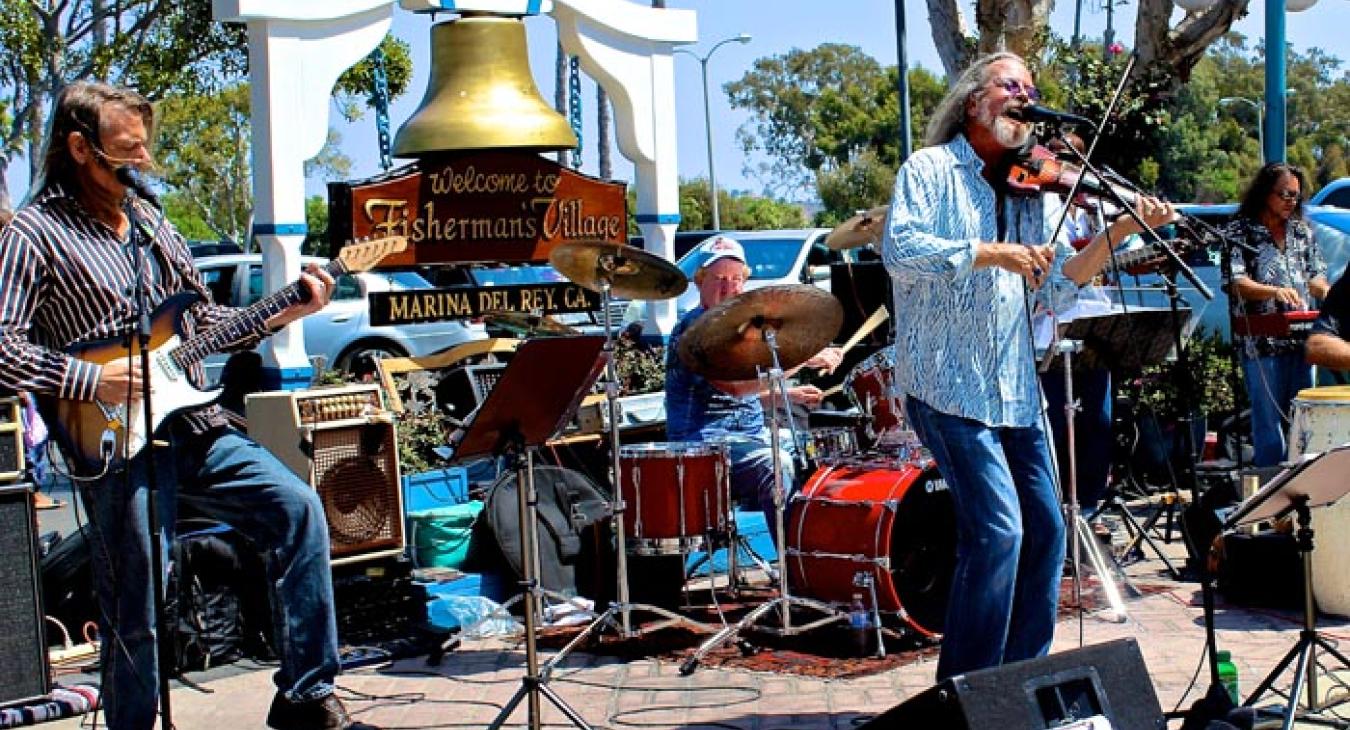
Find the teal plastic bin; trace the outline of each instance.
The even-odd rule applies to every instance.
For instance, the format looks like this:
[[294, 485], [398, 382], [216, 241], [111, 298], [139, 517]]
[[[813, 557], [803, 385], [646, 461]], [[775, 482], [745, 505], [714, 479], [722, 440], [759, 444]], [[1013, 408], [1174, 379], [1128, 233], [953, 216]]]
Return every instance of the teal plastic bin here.
[[414, 548], [414, 562], [417, 567], [459, 568], [464, 562], [469, 546], [472, 524], [483, 508], [482, 501], [471, 501], [466, 503], [408, 513], [412, 544]]

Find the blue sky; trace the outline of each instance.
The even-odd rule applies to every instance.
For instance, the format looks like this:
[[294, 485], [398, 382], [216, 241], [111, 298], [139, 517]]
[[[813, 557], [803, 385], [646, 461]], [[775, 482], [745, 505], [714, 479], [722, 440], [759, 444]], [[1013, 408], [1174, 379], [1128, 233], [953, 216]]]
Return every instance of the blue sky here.
[[[762, 185], [742, 173], [745, 162], [733, 136], [747, 116], [730, 108], [720, 86], [741, 76], [756, 58], [830, 42], [852, 43], [885, 64], [896, 63], [894, 0], [834, 0], [830, 3], [795, 0], [668, 0], [667, 6], [697, 11], [700, 41], [689, 48], [700, 55], [719, 40], [745, 32], [754, 36], [750, 44], [726, 44], [709, 63], [715, 163], [720, 188], [758, 191]], [[676, 58], [679, 172], [682, 177], [706, 176], [707, 165], [699, 63], [684, 54]], [[1287, 37], [1299, 52], [1317, 46], [1350, 62], [1350, 0], [1320, 0], [1309, 11], [1288, 14]], [[428, 40], [431, 18], [396, 10], [392, 33], [412, 44], [415, 72], [409, 93], [392, 105], [391, 120], [394, 131], [416, 110], [425, 87], [430, 62]], [[333, 123], [343, 136], [343, 151], [354, 160], [353, 178], [366, 177], [380, 172], [373, 115], [349, 125], [333, 114]], [[538, 17], [527, 20], [532, 68], [544, 98], [552, 101], [555, 27], [550, 17]], [[924, 0], [906, 0], [910, 64], [941, 70], [931, 39]], [[596, 174], [594, 84], [583, 77], [583, 171]], [[1107, 23], [1101, 0], [1085, 0], [1082, 27], [1085, 37], [1099, 38]], [[1253, 42], [1264, 34], [1264, 3], [1252, 0], [1249, 15], [1235, 26]], [[1137, 3], [1129, 2], [1115, 8], [1116, 38], [1129, 45]], [[1051, 27], [1065, 36], [1072, 31], [1074, 3], [1065, 1], [1055, 9]], [[9, 180], [16, 199], [21, 199], [27, 187], [26, 163], [10, 166]], [[632, 181], [632, 168], [615, 148], [615, 178]], [[323, 180], [310, 180], [308, 194], [324, 194]]]
[[[721, 86], [742, 76], [755, 59], [830, 42], [851, 43], [888, 66], [897, 62], [894, 0], [836, 0], [829, 2], [794, 0], [667, 0], [667, 7], [696, 10], [700, 40], [689, 48], [701, 56], [719, 40], [748, 32], [752, 37], [750, 44], [729, 43], [719, 49], [708, 64], [716, 172], [720, 188], [760, 191], [762, 184], [743, 173], [745, 158], [735, 141], [735, 130], [749, 117], [729, 106]], [[699, 63], [685, 54], [676, 55], [679, 172], [682, 177], [706, 176], [707, 160]], [[1308, 11], [1287, 14], [1287, 38], [1300, 52], [1317, 46], [1350, 63], [1350, 0], [1320, 0]], [[393, 105], [390, 118], [394, 129], [416, 109], [423, 93], [429, 60], [428, 40], [430, 17], [397, 12], [392, 32], [412, 44], [416, 74], [409, 93]], [[550, 17], [538, 17], [527, 20], [532, 69], [544, 98], [552, 103], [556, 30]], [[906, 0], [909, 63], [942, 72], [930, 34], [926, 5], [923, 0]], [[354, 161], [353, 177], [359, 178], [379, 172], [373, 117], [353, 125], [337, 124], [344, 138], [344, 150]], [[583, 77], [583, 171], [596, 174], [594, 84]], [[1102, 0], [1084, 0], [1082, 31], [1086, 38], [1100, 38], [1107, 22]], [[1251, 0], [1250, 13], [1235, 26], [1253, 44], [1264, 35], [1264, 1]], [[1117, 5], [1114, 20], [1116, 39], [1130, 45], [1137, 2]], [[1052, 17], [1052, 29], [1066, 36], [1072, 33], [1074, 3], [1061, 0]], [[632, 168], [615, 148], [615, 178], [632, 182]], [[323, 193], [323, 187], [311, 181], [311, 194]]]

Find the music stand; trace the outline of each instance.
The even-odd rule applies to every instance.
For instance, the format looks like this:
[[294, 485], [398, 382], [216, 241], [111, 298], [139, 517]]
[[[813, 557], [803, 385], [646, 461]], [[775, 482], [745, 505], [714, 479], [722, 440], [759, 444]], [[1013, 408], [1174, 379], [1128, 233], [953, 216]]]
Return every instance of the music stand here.
[[[1312, 559], [1313, 539], [1311, 508], [1332, 505], [1350, 491], [1345, 475], [1350, 472], [1350, 443], [1296, 463], [1278, 475], [1240, 506], [1222, 525], [1224, 532], [1245, 524], [1277, 519], [1292, 511], [1297, 515], [1296, 543], [1303, 569], [1304, 591], [1304, 624], [1298, 640], [1242, 705], [1251, 708], [1297, 657], [1297, 664], [1284, 712], [1283, 730], [1291, 730], [1298, 715], [1298, 706], [1305, 680], [1308, 692], [1307, 705], [1309, 713], [1318, 713], [1325, 708], [1318, 697], [1316, 650], [1320, 647], [1340, 662], [1343, 667], [1350, 668], [1350, 660], [1316, 630], [1316, 608], [1313, 593]], [[1214, 621], [1212, 605], [1206, 605], [1206, 629], [1210, 637], [1209, 646], [1213, 647]]]
[[[1150, 308], [1132, 307], [1127, 310], [1114, 310], [1105, 314], [1084, 316], [1059, 325], [1060, 338], [1080, 341], [1084, 348], [1073, 363], [1082, 368], [1107, 368], [1114, 373], [1141, 370], [1145, 367], [1163, 362], [1174, 348], [1174, 328], [1183, 325], [1189, 319], [1190, 309], [1183, 308], [1174, 313], [1171, 308]], [[1095, 518], [1107, 509], [1114, 509], [1131, 536], [1131, 540], [1121, 554], [1128, 555], [1142, 543], [1148, 546], [1164, 564], [1173, 578], [1180, 578], [1180, 573], [1148, 533], [1166, 509], [1159, 505], [1141, 526], [1126, 507], [1114, 483], [1102, 497], [1101, 505], [1091, 516]], [[1081, 518], [1075, 527], [1088, 537], [1089, 553], [1097, 550], [1086, 521]], [[1107, 578], [1101, 571], [1105, 562], [1094, 560], [1093, 567], [1106, 586]], [[1124, 615], [1123, 606], [1118, 607], [1113, 603], [1119, 614]], [[1071, 381], [1066, 373], [1066, 383]], [[1065, 398], [1071, 404], [1073, 398]]]
[[528, 698], [528, 726], [536, 730], [542, 726], [539, 696], [543, 695], [579, 729], [591, 730], [583, 718], [539, 678], [536, 634], [536, 608], [538, 602], [536, 520], [537, 501], [532, 472], [532, 451], [561, 431], [605, 368], [607, 358], [602, 351], [605, 339], [599, 335], [535, 339], [522, 344], [476, 414], [455, 451], [454, 460], [485, 455], [504, 457], [517, 474], [518, 511], [521, 529], [521, 580], [527, 597], [523, 602], [527, 669], [519, 688], [490, 725], [493, 730], [502, 727], [522, 700]]

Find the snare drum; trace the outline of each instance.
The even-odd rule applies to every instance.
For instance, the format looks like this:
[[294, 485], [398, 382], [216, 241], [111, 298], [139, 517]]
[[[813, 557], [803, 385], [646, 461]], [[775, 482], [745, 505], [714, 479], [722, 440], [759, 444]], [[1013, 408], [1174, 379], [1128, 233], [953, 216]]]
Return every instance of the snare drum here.
[[677, 555], [705, 549], [706, 537], [726, 534], [732, 524], [729, 482], [730, 471], [727, 448], [722, 444], [673, 442], [625, 445], [620, 448], [620, 493], [626, 507], [623, 515], [627, 551], [640, 555]]
[[898, 615], [907, 626], [926, 637], [941, 633], [956, 561], [956, 528], [954, 507], [949, 490], [930, 461], [922, 465], [880, 458], [870, 463], [856, 462], [826, 467], [816, 472], [793, 502], [786, 535], [787, 574], [794, 593], [847, 607], [855, 593], [867, 593], [861, 585], [869, 578], [875, 586], [878, 610]]
[[892, 350], [888, 347], [874, 353], [859, 363], [844, 380], [844, 385], [850, 399], [859, 410], [870, 418], [870, 427], [873, 434], [878, 437], [886, 432], [904, 427], [905, 419], [902, 407], [902, 398], [894, 383], [895, 364]]
[[857, 436], [854, 429], [843, 427], [812, 429], [810, 435], [814, 450], [814, 458], [819, 462], [838, 459], [852, 456], [858, 452]]
[[[1345, 561], [1350, 558], [1350, 499], [1343, 498], [1333, 505], [1312, 509], [1315, 548], [1311, 554], [1313, 591], [1319, 609], [1326, 613], [1350, 617], [1350, 576], [1344, 569]], [[1319, 453], [1350, 441], [1350, 385], [1306, 389], [1299, 392], [1292, 405], [1292, 415], [1288, 443], [1290, 461], [1296, 461], [1306, 454]]]

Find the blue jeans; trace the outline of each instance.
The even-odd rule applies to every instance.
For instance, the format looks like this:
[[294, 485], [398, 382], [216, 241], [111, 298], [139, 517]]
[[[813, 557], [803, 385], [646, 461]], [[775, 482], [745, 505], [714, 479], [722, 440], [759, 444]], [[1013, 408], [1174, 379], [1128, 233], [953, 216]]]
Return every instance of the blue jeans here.
[[[273, 679], [280, 693], [297, 702], [331, 695], [339, 664], [329, 556], [329, 539], [322, 505], [317, 493], [263, 448], [235, 430], [221, 429], [202, 435], [189, 435], [173, 439], [172, 447], [156, 450], [157, 505], [161, 523], [170, 534], [178, 501], [201, 515], [228, 523], [250, 538], [263, 555], [271, 585], [275, 640], [282, 659]], [[90, 511], [94, 577], [100, 615], [105, 708], [109, 727], [115, 730], [143, 730], [155, 726], [158, 707], [156, 639], [151, 586], [150, 541], [147, 528], [146, 450], [130, 464], [130, 477], [122, 470], [84, 488], [83, 498]]]
[[905, 405], [915, 431], [934, 457], [954, 500], [957, 528], [957, 559], [946, 615], [937, 674], [939, 680], [965, 672], [1044, 655], [1050, 648], [1055, 624], [1066, 540], [1059, 500], [1054, 488], [1048, 444], [1042, 427], [993, 428], [971, 419], [943, 413], [910, 396]]
[[[777, 534], [776, 512], [773, 494], [774, 487], [773, 450], [769, 443], [758, 440], [736, 439], [723, 442], [728, 446], [731, 465], [730, 481], [733, 501], [737, 503], [753, 502], [764, 514], [770, 535], [776, 540]], [[788, 440], [780, 438], [780, 450], [785, 506], [792, 493], [795, 485], [795, 470], [792, 454], [787, 447]]]
[[1311, 370], [1300, 351], [1278, 355], [1253, 358], [1242, 355], [1241, 362], [1251, 408], [1251, 426], [1255, 466], [1273, 466], [1284, 460], [1287, 454], [1285, 438], [1289, 408], [1298, 391], [1311, 387]]

